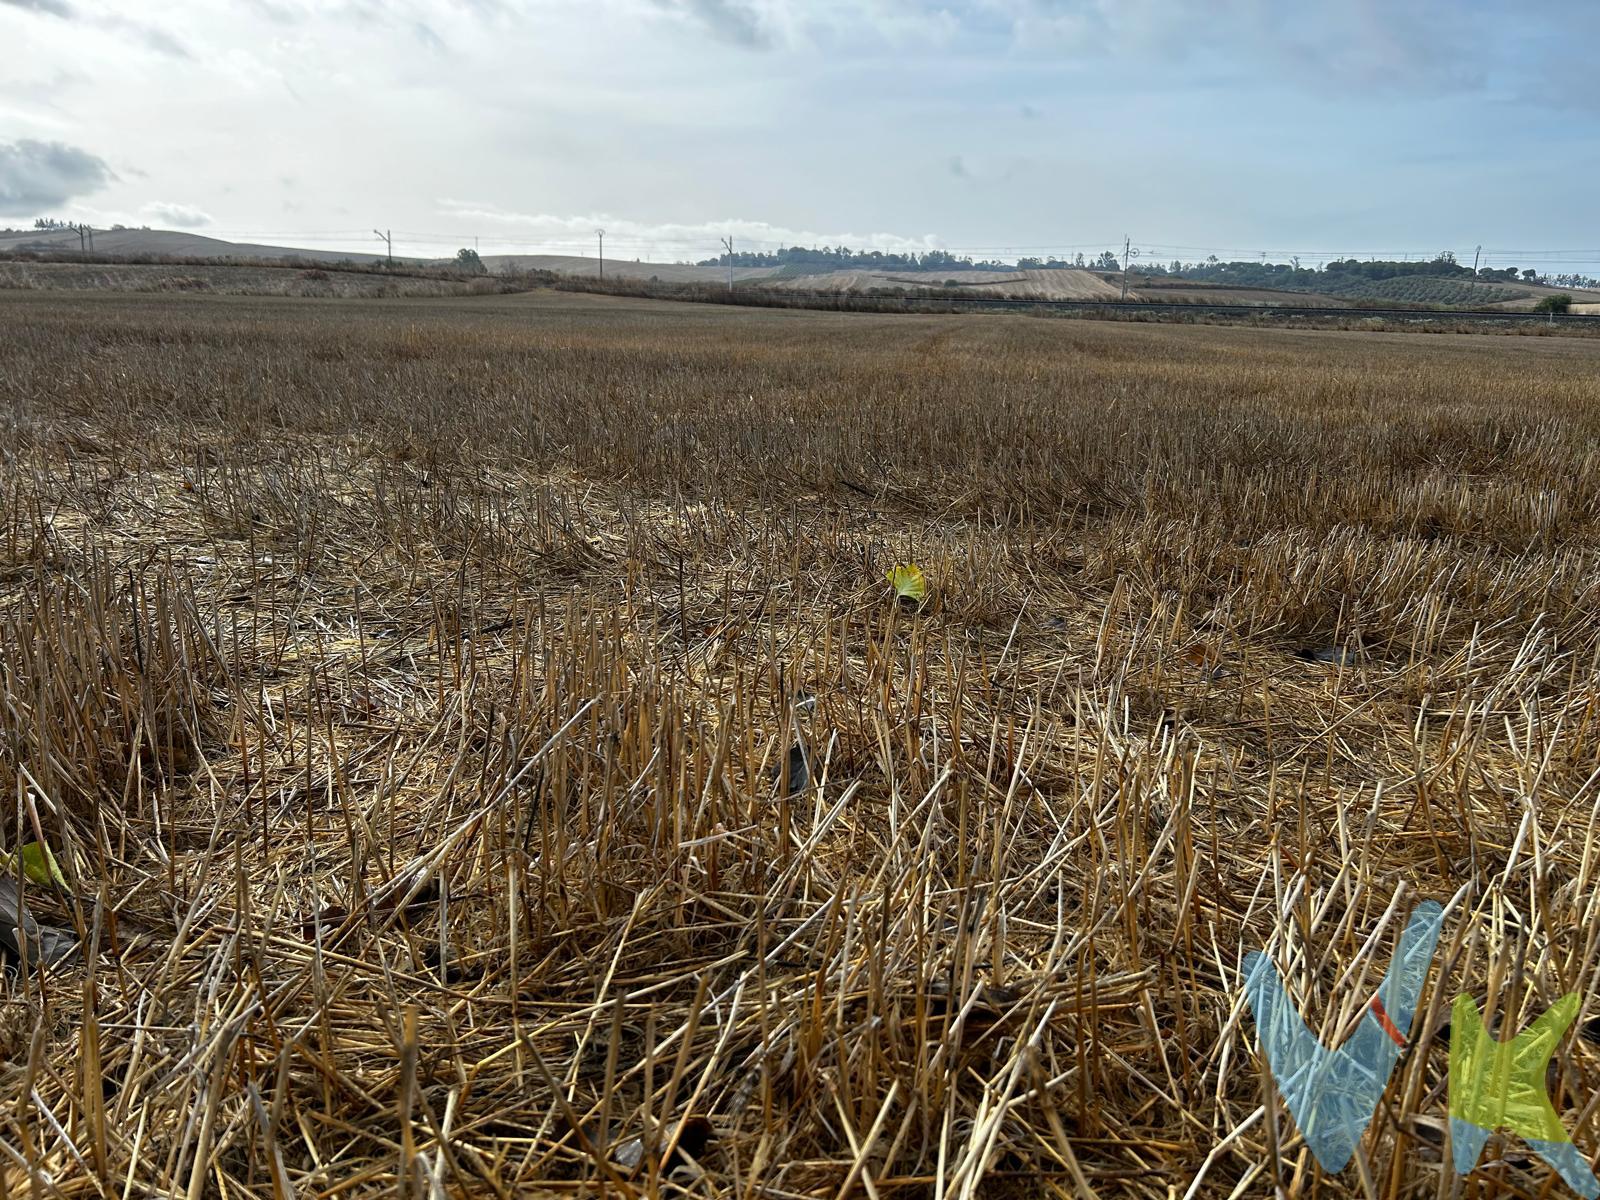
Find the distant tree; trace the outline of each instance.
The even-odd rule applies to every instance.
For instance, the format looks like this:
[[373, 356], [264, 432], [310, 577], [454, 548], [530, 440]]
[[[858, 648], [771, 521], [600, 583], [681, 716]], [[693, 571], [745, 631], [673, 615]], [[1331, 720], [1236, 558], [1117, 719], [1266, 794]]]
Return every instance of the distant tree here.
[[1538, 273], [1536, 269], [1530, 268], [1522, 270], [1521, 274], [1524, 281], [1531, 283], [1537, 282], [1538, 278]]
[[457, 253], [455, 264], [458, 269], [470, 274], [482, 275], [488, 273], [487, 269], [476, 250], [469, 248], [461, 248]]
[[1075, 254], [1074, 261], [1074, 266], [1079, 269], [1083, 269], [1085, 266], [1085, 257], [1081, 251]]
[[1564, 294], [1543, 297], [1535, 306], [1535, 311], [1553, 313], [1564, 313], [1568, 312], [1572, 303], [1572, 296]]

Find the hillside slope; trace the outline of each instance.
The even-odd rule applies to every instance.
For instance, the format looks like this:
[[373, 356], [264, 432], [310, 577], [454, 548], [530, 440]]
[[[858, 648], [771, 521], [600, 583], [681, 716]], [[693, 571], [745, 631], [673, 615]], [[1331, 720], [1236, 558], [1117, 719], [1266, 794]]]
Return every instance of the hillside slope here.
[[436, 297], [497, 294], [519, 290], [517, 281], [492, 276], [441, 278], [412, 273], [296, 266], [230, 265], [210, 260], [167, 264], [0, 261], [0, 290], [172, 293], [205, 293], [225, 295], [363, 298]]
[[[727, 271], [725, 267], [672, 263], [656, 263], [608, 258], [605, 262], [605, 277], [658, 281], [672, 283], [726, 283]], [[481, 260], [491, 272], [541, 270], [578, 277], [595, 277], [598, 273], [598, 263], [594, 257], [557, 255], [484, 255]], [[767, 278], [775, 274], [777, 269], [766, 267], [735, 267], [733, 274], [735, 281]]]
[[955, 290], [976, 296], [1071, 300], [1118, 299], [1121, 290], [1090, 271], [1073, 269], [1002, 271], [946, 270], [934, 271], [886, 271], [842, 270], [790, 276], [770, 282], [773, 288], [796, 291], [858, 292], [877, 288], [896, 289], [934, 289]]
[[[97, 230], [93, 234], [95, 254], [132, 257], [165, 256], [200, 259], [219, 258], [294, 258], [324, 262], [348, 261], [366, 263], [383, 259], [386, 255], [343, 250], [309, 249], [227, 241], [186, 232], [142, 229]], [[13, 253], [29, 251], [76, 252], [81, 248], [78, 234], [69, 230], [0, 233], [0, 252]], [[414, 262], [427, 260], [407, 259]]]
[[[1306, 307], [1344, 307], [1400, 303], [1529, 309], [1546, 295], [1570, 294], [1576, 303], [1600, 303], [1600, 291], [1525, 284], [1499, 284], [1459, 278], [1414, 275], [1378, 281], [1329, 279], [1326, 289], [1301, 291], [1222, 284], [1133, 272], [1128, 279], [1128, 300], [1183, 304], [1237, 304]], [[1115, 301], [1122, 297], [1122, 277], [1114, 272], [1069, 268], [987, 271], [944, 268], [933, 270], [870, 270], [850, 268], [803, 273], [791, 267], [752, 266], [733, 269], [733, 281], [789, 291], [854, 293], [880, 289], [953, 289], [970, 296], [1065, 301]], [[384, 253], [338, 249], [315, 249], [230, 241], [185, 231], [124, 229], [94, 231], [94, 252], [102, 259], [183, 258], [200, 263], [222, 259], [291, 259], [306, 262], [367, 264], [384, 260]], [[729, 277], [724, 266], [606, 259], [606, 278], [675, 284], [723, 285]], [[592, 256], [490, 253], [481, 259], [492, 273], [539, 270], [580, 278], [597, 276], [600, 266]], [[0, 233], [0, 255], [34, 252], [75, 256], [81, 247], [78, 235], [70, 229]], [[395, 256], [395, 262], [413, 266], [450, 263], [450, 257]]]

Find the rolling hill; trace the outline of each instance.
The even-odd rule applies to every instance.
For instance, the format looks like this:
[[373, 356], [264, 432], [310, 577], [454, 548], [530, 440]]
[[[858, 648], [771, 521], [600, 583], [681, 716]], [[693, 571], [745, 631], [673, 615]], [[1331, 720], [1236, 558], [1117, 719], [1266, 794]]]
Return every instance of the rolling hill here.
[[[201, 260], [220, 258], [291, 258], [322, 262], [346, 261], [368, 263], [383, 259], [386, 255], [342, 250], [310, 249], [232, 242], [187, 232], [128, 228], [120, 230], [94, 230], [94, 248], [98, 255], [137, 257], [177, 257]], [[0, 234], [0, 253], [14, 253], [30, 251], [75, 252], [81, 247], [78, 235], [69, 229]]]
[[[727, 268], [677, 263], [652, 263], [635, 260], [614, 260], [608, 257], [605, 263], [606, 277], [657, 281], [669, 283], [726, 283]], [[577, 277], [597, 277], [598, 262], [594, 257], [553, 255], [483, 255], [482, 260], [491, 272], [541, 270]], [[775, 269], [760, 267], [734, 268], [734, 281], [768, 278], [776, 274]]]
[[[1600, 301], [1600, 293], [1521, 283], [1491, 284], [1468, 279], [1414, 275], [1391, 279], [1330, 281], [1328, 289], [1294, 290], [1210, 283], [1173, 276], [1130, 274], [1127, 299], [1178, 304], [1234, 304], [1337, 308], [1398, 303], [1524, 309], [1533, 307], [1542, 296], [1565, 293], [1582, 302]], [[976, 297], [1079, 301], [1116, 301], [1123, 295], [1121, 276], [1113, 272], [1066, 268], [990, 271], [950, 268], [931, 270], [822, 269], [809, 274], [791, 267], [747, 266], [733, 268], [733, 281], [786, 291], [853, 293], [880, 289], [956, 291]], [[384, 260], [383, 253], [234, 242], [194, 233], [168, 230], [124, 229], [94, 231], [95, 254], [113, 259], [184, 259], [201, 263], [232, 259], [368, 264]], [[723, 266], [606, 259], [605, 277], [668, 284], [724, 285], [729, 275]], [[521, 254], [489, 255], [481, 259], [492, 274], [537, 270], [579, 278], [593, 278], [600, 272], [596, 259], [588, 256]], [[0, 255], [26, 253], [71, 254], [80, 250], [79, 236], [71, 230], [0, 232]], [[418, 266], [449, 263], [449, 259], [396, 256], [395, 262]]]

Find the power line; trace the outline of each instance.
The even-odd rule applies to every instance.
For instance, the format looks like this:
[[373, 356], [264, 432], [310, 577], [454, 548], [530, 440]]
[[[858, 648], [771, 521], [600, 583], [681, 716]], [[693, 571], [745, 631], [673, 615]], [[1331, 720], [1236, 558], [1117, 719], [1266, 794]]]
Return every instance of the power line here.
[[[1210, 244], [1145, 242], [1146, 253], [1177, 251], [1235, 254], [1256, 258], [1263, 254], [1280, 257], [1367, 257], [1431, 259], [1438, 250], [1412, 247], [1402, 249], [1309, 248], [1238, 247]], [[887, 253], [1038, 251], [1102, 249], [1115, 244], [1112, 238], [1074, 243], [960, 243], [935, 245], [909, 238]], [[354, 229], [276, 230], [209, 228], [196, 236], [290, 240], [359, 239], [369, 231]], [[1540, 248], [1483, 246], [1478, 248], [1484, 256], [1600, 260], [1600, 248]], [[655, 233], [613, 238], [613, 244], [631, 247], [709, 247], [714, 237], [709, 231], [703, 235]], [[482, 233], [401, 230], [398, 234], [410, 241], [439, 244], [466, 244]], [[492, 243], [549, 246], [581, 245], [581, 236], [575, 231], [546, 237], [491, 236]], [[739, 239], [749, 247], [789, 247], [795, 239], [777, 240], [746, 237]], [[857, 247], [868, 251], [875, 248], [870, 234]], [[856, 239], [842, 237], [820, 239], [842, 245]]]
[[1138, 257], [1141, 252], [1136, 248], [1131, 248], [1131, 239], [1125, 234], [1124, 241], [1122, 272], [1122, 299], [1125, 303], [1127, 296], [1127, 279], [1129, 267], [1132, 259]]
[[[1341, 248], [1251, 248], [1187, 243], [1145, 243], [1145, 256], [1204, 252], [1258, 258], [1263, 254], [1276, 258], [1373, 258], [1430, 260], [1438, 251], [1412, 247], [1403, 249]], [[1032, 252], [1099, 250], [1115, 243], [1110, 239], [1083, 242], [960, 244], [933, 245], [911, 241], [892, 248], [874, 246], [870, 238], [856, 247], [860, 251], [882, 250], [884, 254]], [[1484, 258], [1517, 258], [1544, 260], [1600, 261], [1600, 248], [1513, 248], [1486, 246], [1475, 249]], [[347, 230], [298, 231], [207, 229], [206, 237], [266, 238], [284, 241], [313, 241], [355, 239], [367, 235], [367, 231]], [[614, 246], [641, 249], [711, 250], [712, 235], [662, 234], [613, 237]], [[565, 233], [547, 237], [490, 236], [492, 244], [549, 248], [582, 248], [581, 236]], [[483, 235], [474, 233], [398, 231], [409, 242], [440, 245], [465, 244]], [[774, 240], [745, 237], [741, 239], [748, 247], [789, 247], [793, 240]], [[853, 239], [839, 238], [837, 244], [845, 244]], [[724, 239], [717, 238], [719, 250]]]
[[[1180, 243], [1144, 243], [1142, 257], [1149, 259], [1197, 259], [1204, 255], [1253, 261], [1258, 259], [1327, 261], [1333, 259], [1433, 260], [1438, 250], [1312, 249], [1262, 249]], [[862, 240], [844, 237], [819, 240], [843, 247], [855, 240], [857, 253], [910, 257], [936, 253], [971, 256], [1000, 254], [1070, 260], [1078, 250], [1104, 252], [1111, 240], [1045, 244], [1009, 243], [933, 245], [912, 240], [885, 247], [869, 236]], [[728, 238], [714, 238], [711, 233], [664, 232], [613, 236], [613, 246], [627, 257], [671, 256], [669, 260], [706, 261], [728, 254]], [[361, 254], [352, 244], [372, 235], [385, 242], [386, 255], [392, 262], [394, 231], [321, 229], [300, 231], [207, 229], [205, 237], [249, 239], [293, 249], [294, 242], [325, 250], [345, 249]], [[1480, 245], [1470, 250], [1477, 265], [1496, 263], [1542, 268], [1542, 274], [1600, 267], [1600, 248], [1511, 248]], [[490, 235], [491, 252], [582, 256], [587, 248], [577, 230], [563, 230], [552, 236]], [[399, 231], [407, 243], [422, 248], [470, 245], [481, 248], [481, 234], [438, 231]], [[775, 240], [741, 236], [746, 252], [776, 250], [794, 245], [793, 239]], [[81, 236], [85, 253], [93, 234], [86, 227]], [[1465, 262], [1468, 249], [1453, 252]], [[1132, 245], [1124, 238], [1125, 251]]]

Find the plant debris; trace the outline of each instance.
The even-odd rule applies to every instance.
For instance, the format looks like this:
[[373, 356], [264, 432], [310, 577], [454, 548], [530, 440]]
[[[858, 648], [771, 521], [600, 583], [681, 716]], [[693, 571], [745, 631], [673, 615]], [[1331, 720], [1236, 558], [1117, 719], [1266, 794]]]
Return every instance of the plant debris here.
[[[1243, 953], [1268, 952], [1320, 1038], [1342, 1038], [1386, 968], [1398, 920], [1421, 898], [1449, 902], [1450, 969], [1426, 993], [1471, 992], [1507, 1029], [1566, 991], [1600, 994], [1600, 962], [1589, 951], [1600, 723], [1593, 669], [1600, 651], [1600, 338], [1422, 336], [1045, 319], [763, 311], [555, 293], [434, 300], [0, 295], [0, 846], [48, 840], [73, 895], [14, 864], [0, 898], [0, 947], [27, 940], [63, 968], [0, 977], [0, 1193], [18, 1196], [294, 1196], [1097, 1197], [1102, 1200], [1432, 1196], [1451, 1186], [1437, 1141], [1449, 1055], [1422, 1020], [1361, 1148], [1364, 1170], [1320, 1175], [1272, 1088], [1241, 993]], [[1560, 1044], [1558, 1114], [1590, 1158], [1594, 1029]], [[1540, 1195], [1553, 1181], [1539, 1161], [1511, 1180], [1490, 1155], [1471, 1189]], [[920, 600], [882, 570], [928, 566]]]
[[12, 879], [0, 878], [0, 951], [12, 961], [26, 968], [31, 963], [58, 964], [73, 956], [78, 949], [78, 939], [73, 932], [37, 922], [29, 910], [16, 883]]

